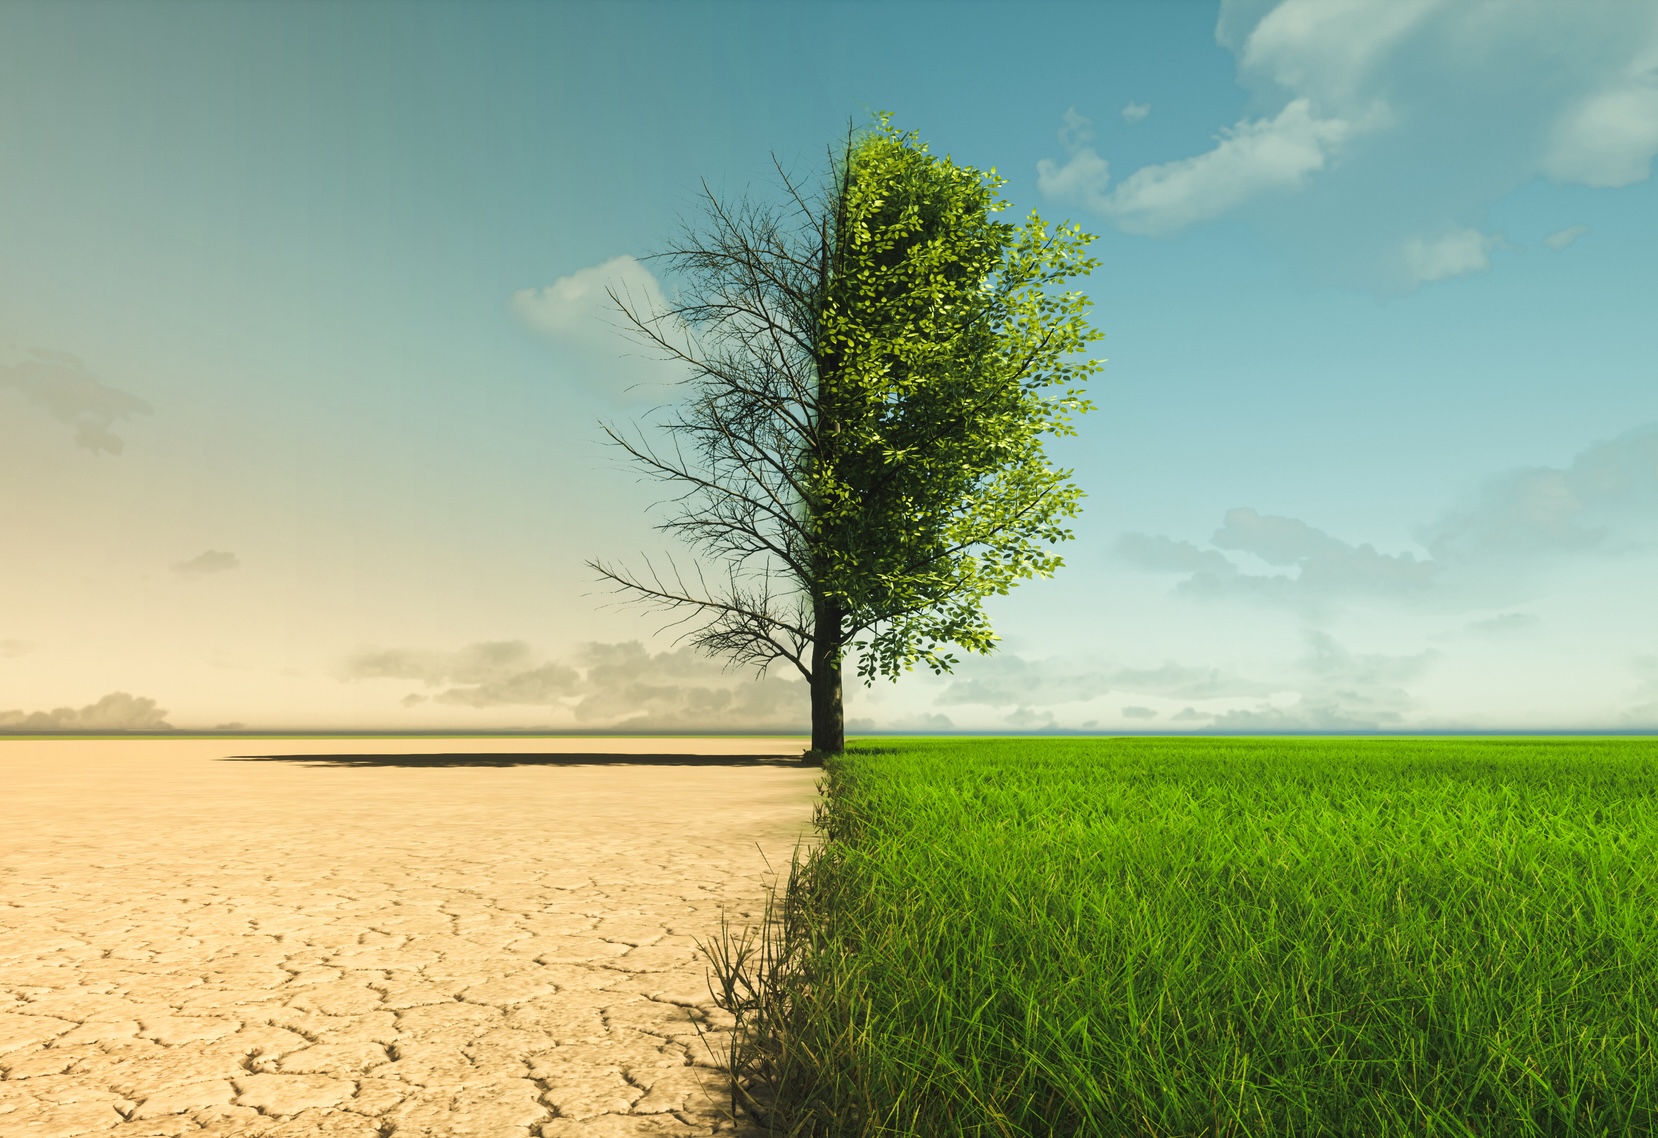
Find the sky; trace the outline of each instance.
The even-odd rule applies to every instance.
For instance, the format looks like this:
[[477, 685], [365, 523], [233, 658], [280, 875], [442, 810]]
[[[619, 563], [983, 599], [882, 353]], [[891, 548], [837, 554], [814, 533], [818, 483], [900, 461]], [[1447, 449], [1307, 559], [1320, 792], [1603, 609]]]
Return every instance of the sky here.
[[1079, 222], [1093, 242], [1094, 410], [1049, 451], [1087, 493], [1061, 571], [991, 603], [1000, 649], [955, 671], [847, 688], [850, 730], [1314, 731], [1645, 730], [1658, 720], [1658, 364], [1652, 350], [1658, 279], [1658, 5], [1453, 0], [1228, 0], [1224, 3], [706, 2], [11, 3], [0, 6], [0, 729], [749, 731], [803, 728], [809, 705], [798, 675], [733, 673], [675, 642], [651, 613], [614, 605], [585, 564], [671, 552], [653, 487], [604, 446], [600, 423], [626, 424], [679, 397], [678, 374], [617, 331], [604, 286], [670, 296], [676, 283], [652, 254], [701, 216], [700, 194], [777, 201], [778, 168], [814, 184], [835, 140], [881, 111], [951, 160], [1004, 176], [1007, 217]]

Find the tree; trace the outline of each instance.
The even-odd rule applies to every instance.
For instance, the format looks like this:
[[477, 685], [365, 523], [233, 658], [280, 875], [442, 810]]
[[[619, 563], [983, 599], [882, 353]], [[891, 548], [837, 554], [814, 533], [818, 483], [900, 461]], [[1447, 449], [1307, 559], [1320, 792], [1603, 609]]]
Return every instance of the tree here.
[[1100, 364], [1077, 355], [1101, 335], [1084, 321], [1087, 297], [1053, 287], [1098, 265], [1084, 253], [1092, 238], [1071, 224], [1050, 228], [1033, 212], [1022, 227], [994, 220], [1003, 178], [932, 155], [914, 132], [899, 133], [885, 114], [868, 130], [850, 133], [821, 192], [809, 200], [779, 167], [788, 203], [781, 209], [744, 201], [730, 208], [704, 186], [707, 222], [659, 254], [681, 286], [675, 301], [650, 309], [611, 293], [633, 332], [688, 369], [685, 400], [662, 425], [662, 444], [604, 428], [639, 469], [678, 488], [673, 515], [660, 525], [703, 555], [689, 573], [673, 562], [637, 573], [599, 561], [588, 564], [627, 598], [670, 611], [695, 645], [738, 666], [794, 665], [812, 693], [812, 750], [819, 756], [843, 751], [842, 659], [855, 651], [864, 682], [897, 677], [918, 663], [946, 673], [958, 662], [949, 647], [987, 654], [997, 641], [982, 603], [1025, 579], [1051, 575], [1063, 563], [1050, 547], [1072, 535], [1063, 523], [1077, 514], [1081, 492], [1045, 455], [1044, 436], [1074, 434], [1071, 417], [1091, 409], [1079, 386]]

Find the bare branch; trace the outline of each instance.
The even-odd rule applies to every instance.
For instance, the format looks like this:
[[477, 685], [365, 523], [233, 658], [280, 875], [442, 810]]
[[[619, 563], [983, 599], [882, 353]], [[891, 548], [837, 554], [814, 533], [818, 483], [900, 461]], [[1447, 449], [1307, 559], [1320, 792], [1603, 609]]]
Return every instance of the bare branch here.
[[646, 558], [647, 580], [597, 560], [585, 563], [603, 579], [610, 582], [631, 601], [680, 615], [665, 627], [677, 627], [700, 619], [703, 623], [677, 637], [676, 643], [685, 640], [729, 660], [732, 666], [752, 665], [762, 675], [773, 661], [787, 660], [810, 681], [809, 652], [812, 637], [803, 606], [796, 601], [793, 613], [786, 616], [775, 610], [781, 600], [771, 591], [769, 574], [745, 588], [734, 572], [723, 597], [712, 596], [699, 566], [697, 588], [689, 587], [675, 565], [669, 583]]

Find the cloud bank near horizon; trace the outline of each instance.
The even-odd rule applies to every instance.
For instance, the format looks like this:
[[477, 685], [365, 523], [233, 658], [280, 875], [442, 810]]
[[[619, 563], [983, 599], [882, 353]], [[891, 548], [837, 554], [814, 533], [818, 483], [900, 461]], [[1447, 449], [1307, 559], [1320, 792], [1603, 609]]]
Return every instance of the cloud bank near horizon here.
[[[1648, 424], [1582, 450], [1567, 467], [1525, 467], [1492, 477], [1469, 499], [1419, 528], [1418, 537], [1427, 554], [1378, 552], [1371, 544], [1346, 542], [1299, 519], [1261, 514], [1249, 506], [1229, 509], [1205, 548], [1196, 542], [1161, 534], [1125, 533], [1117, 541], [1118, 556], [1141, 571], [1180, 575], [1177, 588], [1193, 595], [1263, 601], [1318, 610], [1336, 600], [1381, 599], [1439, 607], [1474, 609], [1516, 603], [1534, 589], [1537, 575], [1569, 558], [1650, 556], [1658, 544], [1658, 424]], [[1227, 553], [1247, 554], [1268, 569], [1254, 572]]]
[[969, 660], [934, 699], [937, 706], [992, 713], [1005, 729], [1270, 731], [1371, 730], [1398, 727], [1421, 705], [1409, 688], [1441, 661], [1443, 653], [1435, 648], [1404, 655], [1352, 652], [1327, 632], [1313, 628], [1302, 633], [1303, 653], [1286, 665], [1256, 664], [1255, 675], [1229, 668], [1192, 666], [1171, 661], [1155, 666], [1123, 666], [1079, 658], [1030, 658], [1010, 653]]
[[687, 647], [653, 653], [638, 641], [583, 644], [565, 660], [547, 660], [525, 640], [478, 642], [456, 650], [369, 649], [346, 659], [341, 677], [349, 681], [397, 680], [421, 685], [401, 698], [403, 707], [416, 708], [428, 703], [471, 709], [522, 708], [573, 727], [631, 730], [688, 729], [803, 730], [810, 720], [804, 681], [773, 673], [757, 678], [746, 672], [735, 672]]
[[47, 711], [25, 712], [16, 710], [0, 712], [0, 733], [139, 731], [169, 731], [174, 728], [165, 720], [169, 712], [158, 707], [155, 700], [118, 691], [107, 694], [94, 703], [79, 708], [61, 707]]

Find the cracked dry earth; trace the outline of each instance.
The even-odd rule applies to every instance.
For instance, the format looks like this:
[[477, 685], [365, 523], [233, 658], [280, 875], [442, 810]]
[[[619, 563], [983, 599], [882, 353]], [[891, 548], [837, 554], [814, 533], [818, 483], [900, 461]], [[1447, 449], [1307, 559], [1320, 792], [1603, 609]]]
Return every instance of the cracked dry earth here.
[[[769, 866], [784, 868], [809, 823], [817, 772], [795, 766], [617, 762], [559, 766], [527, 752], [617, 750], [799, 756], [798, 740], [230, 740], [0, 741], [0, 1137], [187, 1135], [550, 1138], [735, 1133], [722, 1117], [721, 1028], [695, 940], [717, 933], [722, 907], [737, 925], [759, 913]], [[349, 760], [230, 761], [230, 755], [349, 752]], [[413, 752], [494, 752], [486, 762], [414, 756]]]

